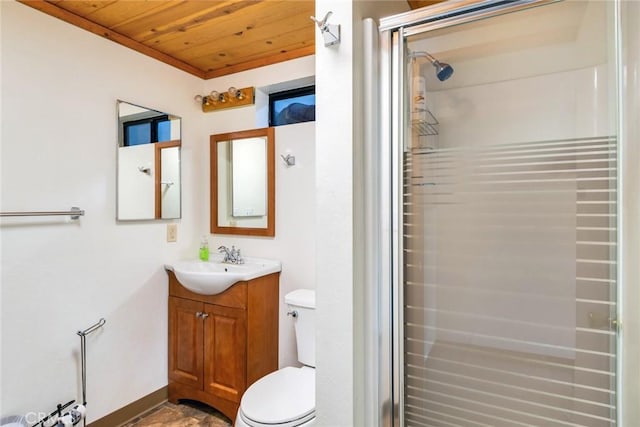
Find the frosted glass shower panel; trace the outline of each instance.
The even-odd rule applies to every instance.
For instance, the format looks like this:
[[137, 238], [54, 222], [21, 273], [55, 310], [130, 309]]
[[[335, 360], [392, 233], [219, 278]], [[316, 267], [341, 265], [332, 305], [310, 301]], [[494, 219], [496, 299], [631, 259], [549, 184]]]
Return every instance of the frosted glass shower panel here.
[[405, 153], [404, 276], [404, 355], [405, 411], [408, 418], [447, 407], [445, 413], [451, 416], [473, 412], [472, 420], [503, 420], [496, 425], [538, 424], [543, 419], [564, 420], [568, 413], [581, 426], [609, 426], [615, 415], [611, 389], [615, 384], [615, 331], [606, 320], [615, 316], [616, 253], [615, 248], [616, 137], [606, 137], [503, 145], [471, 149], [415, 150]]
[[[443, 28], [411, 32], [404, 38], [408, 59], [403, 65], [404, 129], [402, 136], [402, 322], [402, 375], [404, 425], [514, 426], [523, 425], [610, 427], [616, 425], [617, 299], [617, 189], [616, 80], [612, 2], [583, 1], [557, 3]], [[411, 113], [415, 110], [412, 85], [417, 72], [424, 80], [425, 107], [437, 118], [437, 135], [416, 134]], [[445, 82], [437, 78], [432, 63], [412, 64], [411, 52], [426, 52], [456, 69]]]
[[[438, 255], [432, 282], [437, 309], [433, 308], [437, 322], [438, 338], [459, 343], [563, 357], [574, 357], [576, 318], [575, 302], [576, 252], [576, 183], [561, 180], [549, 182], [535, 180], [535, 171], [522, 171], [517, 182], [510, 182], [514, 176], [500, 176], [507, 166], [500, 158], [532, 150], [527, 144], [474, 151], [451, 150], [447, 152], [415, 153], [411, 156], [411, 172], [422, 171], [411, 178], [413, 201], [421, 207], [428, 203], [431, 213], [414, 212], [417, 218], [431, 217], [423, 222], [424, 231], [430, 236], [433, 253]], [[546, 151], [549, 145], [537, 148], [540, 158], [554, 151]], [[438, 175], [433, 177], [427, 171], [440, 167]], [[498, 179], [503, 181], [497, 189]]]

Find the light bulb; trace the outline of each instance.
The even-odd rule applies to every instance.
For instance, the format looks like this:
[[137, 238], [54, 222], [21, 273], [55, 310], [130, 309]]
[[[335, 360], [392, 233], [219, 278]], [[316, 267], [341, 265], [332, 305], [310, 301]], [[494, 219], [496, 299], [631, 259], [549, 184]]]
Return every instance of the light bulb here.
[[228, 92], [230, 96], [235, 98], [239, 100], [241, 100], [245, 97], [244, 96], [240, 90], [232, 86], [233, 87], [229, 87]]

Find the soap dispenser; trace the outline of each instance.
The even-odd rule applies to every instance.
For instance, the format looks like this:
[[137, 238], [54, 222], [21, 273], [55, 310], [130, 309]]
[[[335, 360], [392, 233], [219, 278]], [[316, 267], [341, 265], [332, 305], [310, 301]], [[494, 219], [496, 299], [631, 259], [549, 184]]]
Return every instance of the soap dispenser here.
[[199, 259], [202, 261], [208, 261], [209, 259], [209, 249], [207, 236], [203, 236], [201, 242], [199, 252]]

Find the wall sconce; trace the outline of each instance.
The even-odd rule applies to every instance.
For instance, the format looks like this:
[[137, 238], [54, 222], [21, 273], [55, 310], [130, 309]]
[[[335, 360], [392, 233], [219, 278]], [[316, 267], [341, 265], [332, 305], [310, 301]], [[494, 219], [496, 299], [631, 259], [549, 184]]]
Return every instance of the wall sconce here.
[[242, 106], [251, 105], [255, 104], [255, 92], [254, 87], [250, 87], [239, 89], [232, 86], [225, 92], [219, 92], [215, 90], [211, 91], [209, 95], [195, 95], [194, 100], [202, 105], [203, 112], [207, 112], [214, 111]]

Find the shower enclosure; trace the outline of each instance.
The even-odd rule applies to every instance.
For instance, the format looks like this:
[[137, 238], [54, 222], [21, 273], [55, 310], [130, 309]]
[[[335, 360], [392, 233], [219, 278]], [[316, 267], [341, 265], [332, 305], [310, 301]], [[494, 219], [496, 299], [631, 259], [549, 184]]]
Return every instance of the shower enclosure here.
[[389, 424], [405, 426], [619, 426], [619, 280], [620, 96], [619, 3], [612, 1], [480, 1], [466, 1], [382, 19], [380, 29], [382, 60], [382, 104], [392, 106], [381, 114], [391, 120], [382, 126], [384, 156], [389, 157], [387, 197], [390, 207], [389, 284], [382, 296], [383, 313], [388, 303], [389, 350], [380, 363], [390, 367], [386, 410]]

